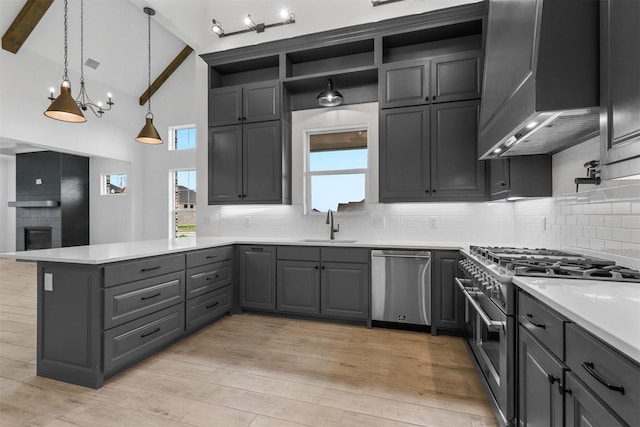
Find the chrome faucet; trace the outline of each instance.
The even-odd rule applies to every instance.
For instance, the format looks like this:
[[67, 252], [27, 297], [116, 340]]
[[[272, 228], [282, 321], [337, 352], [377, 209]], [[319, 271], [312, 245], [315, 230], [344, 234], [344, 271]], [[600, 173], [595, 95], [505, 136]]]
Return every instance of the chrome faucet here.
[[326, 224], [330, 224], [330, 239], [333, 240], [335, 239], [335, 233], [340, 231], [339, 230], [339, 224], [337, 224], [337, 227], [334, 227], [334, 218], [333, 211], [329, 208], [327, 215]]

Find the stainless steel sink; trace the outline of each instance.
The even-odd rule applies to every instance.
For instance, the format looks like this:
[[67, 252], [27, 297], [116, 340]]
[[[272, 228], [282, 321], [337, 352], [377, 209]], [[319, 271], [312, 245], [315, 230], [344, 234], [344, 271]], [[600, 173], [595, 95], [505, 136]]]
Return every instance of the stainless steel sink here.
[[299, 242], [316, 243], [353, 243], [357, 241], [355, 240], [339, 239], [332, 239], [334, 240], [328, 239], [303, 239], [298, 241], [301, 241]]

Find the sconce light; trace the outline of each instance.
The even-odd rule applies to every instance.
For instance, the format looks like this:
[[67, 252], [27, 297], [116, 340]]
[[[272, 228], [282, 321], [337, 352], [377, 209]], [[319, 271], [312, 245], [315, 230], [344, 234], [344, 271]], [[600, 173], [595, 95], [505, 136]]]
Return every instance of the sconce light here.
[[227, 33], [224, 31], [220, 22], [214, 19], [212, 21], [212, 26], [211, 30], [220, 37], [225, 37], [254, 31], [258, 33], [262, 33], [268, 28], [295, 23], [295, 14], [284, 8], [279, 14], [283, 21], [270, 24], [260, 23], [257, 24], [253, 19], [250, 14], [245, 17], [243, 21], [248, 28], [246, 29]]
[[379, 6], [391, 3], [402, 1], [403, 0], [371, 0], [372, 4], [372, 6]]

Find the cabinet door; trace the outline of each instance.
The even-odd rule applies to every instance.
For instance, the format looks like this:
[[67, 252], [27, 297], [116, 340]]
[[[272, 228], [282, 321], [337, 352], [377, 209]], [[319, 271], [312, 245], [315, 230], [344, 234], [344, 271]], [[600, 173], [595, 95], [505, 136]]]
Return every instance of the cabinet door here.
[[388, 108], [427, 104], [429, 101], [429, 91], [430, 75], [429, 61], [421, 60], [404, 62], [400, 64], [390, 64], [382, 66], [379, 73], [381, 85], [380, 94], [380, 108]]
[[560, 362], [550, 353], [545, 350], [521, 325], [519, 331], [519, 424], [525, 426], [540, 426], [559, 427], [563, 426], [563, 397], [561, 391], [564, 368]]
[[460, 256], [457, 251], [450, 252], [446, 251], [437, 251], [433, 253], [432, 263], [433, 261], [432, 306], [432, 332], [435, 336], [438, 328], [445, 328], [450, 331], [457, 332], [462, 332], [464, 325], [464, 297], [458, 288], [455, 282], [457, 267]]
[[631, 158], [640, 155], [640, 78], [640, 36], [640, 2], [631, 0], [621, 1], [606, 0], [601, 2], [601, 113], [606, 120], [601, 120], [602, 158], [603, 164], [608, 164]]
[[510, 159], [507, 158], [503, 159], [489, 160], [490, 174], [490, 192], [492, 197], [498, 197], [503, 194], [509, 192], [510, 184]]
[[319, 263], [310, 261], [284, 261], [282, 260], [277, 262], [277, 307], [278, 311], [295, 313], [312, 314], [320, 314], [320, 278]]
[[257, 123], [244, 125], [243, 144], [243, 198], [244, 202], [280, 203], [281, 199], [282, 187], [282, 145], [280, 135], [280, 121]]
[[482, 51], [471, 51], [439, 56], [432, 59], [431, 64], [431, 102], [435, 103], [474, 99], [478, 99], [481, 97], [482, 75]]
[[266, 310], [276, 310], [276, 247], [266, 246], [240, 245], [239, 248], [239, 306], [246, 308], [252, 308]]
[[485, 200], [485, 168], [484, 161], [478, 161], [477, 142], [477, 127], [480, 101], [466, 101], [454, 103], [431, 105], [431, 196], [452, 200]]
[[210, 92], [209, 105], [209, 126], [219, 126], [237, 124], [242, 122], [242, 86], [232, 86], [212, 89]]
[[431, 162], [429, 144], [429, 106], [424, 107], [410, 107], [398, 109], [382, 110], [380, 118], [380, 162], [379, 166], [380, 174], [380, 202], [424, 201], [429, 198], [430, 186], [429, 166]]
[[245, 123], [267, 121], [279, 119], [280, 115], [279, 112], [280, 108], [279, 81], [270, 81], [268, 82], [261, 82], [249, 84], [243, 86], [243, 99], [242, 118]]
[[242, 125], [239, 125], [216, 128], [211, 128], [210, 133], [208, 147], [208, 204], [221, 204], [238, 203], [242, 201]]
[[605, 405], [597, 398], [593, 392], [580, 382], [580, 380], [571, 372], [566, 373], [566, 388], [568, 389], [565, 395], [565, 427], [619, 427], [628, 425], [622, 421]]
[[323, 262], [321, 266], [321, 312], [323, 316], [359, 319], [367, 319], [369, 315], [369, 264], [345, 263]]

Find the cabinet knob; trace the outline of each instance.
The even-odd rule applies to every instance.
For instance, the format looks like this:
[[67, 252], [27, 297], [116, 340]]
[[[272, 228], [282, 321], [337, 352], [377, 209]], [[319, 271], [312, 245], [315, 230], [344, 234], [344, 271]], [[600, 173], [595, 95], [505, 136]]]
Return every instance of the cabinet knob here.
[[242, 120], [247, 120], [247, 118], [246, 117], [242, 117]]
[[316, 265], [314, 268], [317, 270], [319, 267]]
[[321, 268], [322, 269], [324, 270], [325, 268], [324, 264]]
[[429, 193], [430, 191], [431, 190], [427, 189], [426, 188], [425, 193]]
[[432, 98], [432, 100], [436, 100], [437, 97], [434, 95]]
[[242, 195], [238, 195], [238, 198], [242, 198]]
[[242, 118], [240, 117], [238, 117], [238, 121], [242, 121]]
[[506, 182], [505, 181], [501, 181], [500, 184], [501, 186], [505, 187], [506, 186]]
[[433, 188], [432, 193], [435, 193], [436, 191], [436, 189], [434, 189]]

